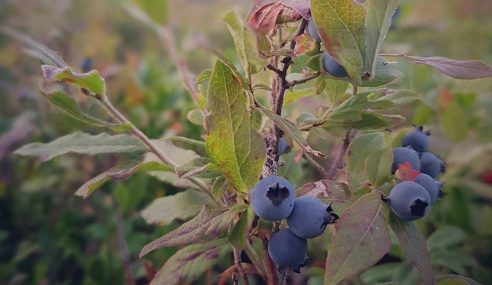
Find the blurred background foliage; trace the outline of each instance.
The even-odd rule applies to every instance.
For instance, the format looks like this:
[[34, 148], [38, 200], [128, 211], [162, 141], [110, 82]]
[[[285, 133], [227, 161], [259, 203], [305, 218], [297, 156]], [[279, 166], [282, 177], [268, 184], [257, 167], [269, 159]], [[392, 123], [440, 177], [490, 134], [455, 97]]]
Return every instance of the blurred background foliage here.
[[[100, 132], [74, 120], [50, 106], [38, 93], [43, 84], [38, 62], [25, 54], [22, 45], [0, 34], [0, 253], [0, 284], [124, 284], [124, 246], [120, 245], [123, 236], [128, 247], [129, 264], [137, 284], [147, 284], [153, 274], [176, 249], [161, 249], [143, 259], [138, 259], [138, 253], [144, 244], [177, 227], [183, 221], [175, 221], [166, 226], [148, 226], [140, 216], [140, 211], [158, 197], [174, 194], [182, 190], [144, 174], [136, 174], [126, 181], [106, 183], [102, 190], [84, 200], [74, 196], [74, 191], [84, 182], [112, 165], [114, 157], [94, 158], [70, 155], [42, 164], [37, 160], [13, 156], [12, 151], [22, 144], [37, 141], [48, 141], [77, 130], [93, 133]], [[396, 137], [400, 129], [413, 123], [427, 126], [432, 132], [431, 149], [447, 160], [449, 170], [444, 177], [446, 198], [436, 205], [427, 218], [419, 221], [417, 225], [427, 238], [436, 272], [461, 274], [472, 277], [484, 284], [492, 283], [492, 80], [457, 81], [437, 73], [426, 67], [402, 63], [398, 66], [404, 75], [395, 86], [416, 91], [422, 99], [398, 111], [410, 120], [394, 128]], [[72, 67], [99, 69], [107, 80], [111, 100], [138, 126], [151, 138], [177, 135], [200, 139], [201, 127], [189, 121], [187, 115], [193, 105], [163, 47], [153, 32], [126, 12], [122, 0], [89, 0], [81, 1], [59, 0], [0, 0], [0, 24], [12, 27], [29, 35], [60, 53]], [[404, 0], [384, 48], [387, 53], [402, 53], [426, 56], [437, 55], [460, 59], [480, 59], [492, 64], [492, 2], [488, 0]], [[251, 2], [235, 0], [170, 0], [169, 16], [182, 53], [186, 55], [192, 72], [196, 74], [212, 65], [213, 55], [196, 43], [205, 38], [236, 63], [232, 41], [221, 17], [232, 8], [245, 17]], [[401, 253], [396, 245], [390, 255], [358, 278], [361, 284], [374, 284], [390, 280], [399, 280], [398, 284], [415, 284], [416, 274], [409, 265], [401, 263]], [[328, 235], [314, 240], [316, 251], [309, 254], [315, 258], [302, 283], [322, 285], [324, 257], [318, 249], [325, 248]], [[283, 159], [288, 162], [282, 172], [287, 173], [297, 187], [316, 178], [315, 172], [306, 165], [295, 162], [292, 152]], [[329, 153], [334, 137], [320, 130], [320, 139], [313, 141], [313, 147]], [[320, 99], [308, 97], [289, 106], [286, 113], [299, 112], [316, 104]], [[197, 284], [206, 284], [231, 264], [231, 259], [209, 271]], [[91, 102], [81, 102], [93, 113]]]

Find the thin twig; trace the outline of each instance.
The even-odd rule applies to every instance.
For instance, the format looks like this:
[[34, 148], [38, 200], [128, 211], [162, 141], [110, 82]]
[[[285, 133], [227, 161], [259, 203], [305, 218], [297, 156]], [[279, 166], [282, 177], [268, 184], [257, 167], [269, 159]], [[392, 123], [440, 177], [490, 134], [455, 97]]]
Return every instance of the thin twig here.
[[[140, 139], [162, 162], [176, 168], [177, 164], [169, 158], [159, 149], [156, 146], [146, 135], [124, 116], [120, 111], [115, 108], [106, 96], [102, 96], [98, 98], [103, 105], [108, 111], [117, 121], [130, 127], [132, 133]], [[203, 192], [213, 198], [213, 196], [210, 192], [207, 186], [201, 181], [191, 177], [190, 176], [189, 180], [199, 188]]]
[[249, 281], [246, 273], [242, 265], [240, 258], [240, 253], [235, 247], [233, 251], [234, 257], [234, 261], [235, 265], [240, 277], [243, 281], [243, 285], [249, 285]]
[[128, 244], [125, 235], [125, 228], [124, 224], [122, 220], [120, 208], [118, 203], [113, 194], [111, 196], [114, 207], [115, 222], [117, 226], [118, 246], [121, 255], [123, 260], [123, 264], [125, 277], [125, 285], [134, 285], [136, 284], [133, 278], [132, 273], [130, 254], [129, 255]]
[[344, 158], [350, 144], [352, 140], [355, 136], [356, 132], [355, 130], [347, 130], [346, 135], [342, 145], [340, 148], [338, 153], [326, 176], [326, 179], [330, 180], [334, 179], [339, 169], [343, 168], [344, 164]]
[[302, 79], [298, 80], [294, 80], [287, 83], [288, 88], [290, 88], [296, 85], [302, 84], [314, 79], [320, 76], [321, 74], [321, 72], [317, 72], [313, 74]]
[[323, 166], [316, 161], [309, 153], [305, 153], [304, 151], [303, 156], [306, 160], [310, 164], [320, 173], [322, 177], [327, 177], [328, 175], [328, 173], [324, 166]]

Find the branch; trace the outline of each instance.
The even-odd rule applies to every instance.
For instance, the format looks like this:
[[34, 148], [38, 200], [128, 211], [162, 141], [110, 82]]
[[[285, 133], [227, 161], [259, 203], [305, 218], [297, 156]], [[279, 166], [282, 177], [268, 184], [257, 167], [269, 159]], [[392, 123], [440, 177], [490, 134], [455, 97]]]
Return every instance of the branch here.
[[351, 142], [355, 136], [357, 131], [353, 130], [347, 130], [346, 135], [342, 145], [333, 163], [326, 176], [326, 179], [330, 180], [334, 179], [339, 169], [343, 168], [344, 166], [344, 158], [348, 148]]
[[321, 72], [317, 72], [311, 75], [304, 78], [299, 80], [295, 80], [288, 82], [287, 83], [288, 88], [290, 88], [296, 85], [302, 84], [307, 82], [320, 76], [321, 74]]
[[[130, 127], [132, 133], [142, 141], [162, 162], [175, 168], [177, 167], [176, 163], [170, 159], [159, 149], [156, 146], [146, 135], [131, 122], [120, 112], [115, 108], [106, 96], [102, 96], [98, 98], [103, 105], [108, 111], [117, 121]], [[190, 177], [189, 180], [198, 187], [198, 189], [205, 193], [213, 198], [213, 196], [208, 189], [208, 187], [201, 181], [195, 178]], [[215, 199], [212, 200], [215, 201]]]
[[136, 284], [133, 278], [132, 273], [130, 254], [129, 255], [128, 244], [125, 235], [125, 227], [121, 215], [120, 207], [113, 194], [111, 196], [114, 207], [115, 222], [117, 226], [118, 247], [123, 260], [123, 265], [125, 277], [125, 285], [134, 285]]

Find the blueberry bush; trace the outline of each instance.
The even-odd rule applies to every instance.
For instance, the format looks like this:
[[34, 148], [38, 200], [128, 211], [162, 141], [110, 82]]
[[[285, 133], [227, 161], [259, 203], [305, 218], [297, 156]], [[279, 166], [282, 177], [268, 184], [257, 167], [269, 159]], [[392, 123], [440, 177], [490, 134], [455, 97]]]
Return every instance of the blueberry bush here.
[[[384, 45], [405, 5], [397, 0], [255, 0], [245, 17], [234, 11], [227, 12], [222, 19], [233, 46], [225, 51], [216, 48], [212, 42], [200, 37], [193, 41], [213, 59], [208, 68], [195, 75], [189, 69], [192, 58], [185, 57], [169, 21], [170, 4], [163, 0], [136, 0], [122, 5], [122, 11], [145, 27], [162, 43], [177, 71], [153, 75], [140, 71], [140, 84], [153, 86], [149, 92], [166, 92], [160, 77], [177, 76], [186, 91], [163, 103], [133, 97], [142, 107], [129, 116], [113, 102], [108, 78], [119, 74], [95, 69], [91, 59], [86, 59], [78, 66], [71, 66], [57, 53], [18, 30], [3, 25], [0, 31], [23, 46], [28, 54], [41, 61], [42, 87], [39, 95], [70, 119], [90, 128], [90, 132], [70, 129], [68, 134], [44, 143], [36, 142], [20, 146], [13, 154], [46, 162], [67, 154], [99, 156], [105, 168], [76, 187], [75, 195], [84, 198], [109, 194], [106, 203], [114, 206], [118, 247], [123, 258], [122, 268], [109, 270], [99, 260], [87, 261], [93, 278], [66, 284], [135, 284], [136, 276], [142, 276], [151, 284], [418, 284], [480, 284], [491, 280], [492, 252], [488, 249], [479, 261], [471, 252], [476, 251], [471, 236], [480, 244], [491, 245], [491, 232], [483, 229], [492, 219], [490, 181], [491, 101], [475, 95], [472, 84], [469, 93], [452, 92], [452, 83], [492, 77], [492, 67], [479, 60], [457, 60], [441, 56], [418, 56], [392, 45]], [[124, 207], [137, 211], [151, 227], [134, 242], [125, 238]], [[185, 116], [138, 118], [152, 110], [157, 113], [180, 100], [188, 102]], [[142, 192], [162, 182], [174, 190], [143, 199]], [[131, 265], [138, 256], [144, 265], [135, 270]], [[113, 189], [109, 185], [131, 184], [131, 188]], [[488, 218], [481, 222], [476, 211], [482, 209]], [[70, 273], [75, 278], [85, 270], [77, 267]], [[159, 119], [174, 122], [180, 125], [159, 125]], [[45, 266], [35, 270], [41, 276], [50, 270]], [[467, 241], [468, 253], [456, 247]], [[478, 200], [476, 209], [470, 209], [469, 200]], [[104, 229], [98, 228], [93, 236], [104, 235]], [[139, 128], [149, 121], [153, 129]], [[474, 188], [477, 198], [464, 190]], [[178, 131], [185, 125], [193, 131]], [[483, 163], [471, 163], [482, 157]]]

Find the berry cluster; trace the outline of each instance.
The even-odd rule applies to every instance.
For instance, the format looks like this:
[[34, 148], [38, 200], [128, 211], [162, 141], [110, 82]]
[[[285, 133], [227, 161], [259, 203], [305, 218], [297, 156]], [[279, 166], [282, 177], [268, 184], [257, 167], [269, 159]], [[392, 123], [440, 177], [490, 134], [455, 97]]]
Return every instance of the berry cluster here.
[[272, 221], [280, 221], [287, 218], [288, 228], [280, 230], [272, 235], [268, 245], [268, 252], [273, 261], [281, 268], [293, 268], [295, 272], [299, 272], [300, 268], [304, 265], [307, 260], [307, 239], [317, 237], [323, 233], [327, 225], [336, 221], [338, 217], [333, 211], [330, 205], [325, 204], [317, 198], [309, 196], [303, 196], [296, 198], [295, 191], [291, 183], [287, 180], [278, 176], [269, 176], [259, 181], [255, 186], [251, 193], [251, 206], [256, 215], [265, 220]]
[[[324, 51], [322, 59], [323, 65], [324, 70], [328, 73], [334, 77], [340, 78], [344, 78], [348, 76], [347, 72], [346, 71], [343, 66], [338, 63], [327, 51]], [[321, 40], [318, 30], [312, 18], [311, 18], [308, 23], [308, 32], [313, 39], [318, 42], [322, 41]]]
[[429, 132], [424, 132], [422, 127], [418, 127], [409, 133], [405, 135], [402, 141], [402, 147], [393, 148], [393, 157], [392, 172], [394, 173], [399, 169], [401, 165], [409, 164], [413, 171], [419, 172], [409, 181], [404, 181], [399, 183], [393, 187], [389, 195], [389, 202], [394, 213], [404, 221], [409, 221], [418, 219], [426, 215], [431, 205], [435, 203], [443, 194], [441, 190], [443, 184], [435, 178], [445, 171], [445, 166], [443, 161], [433, 154], [427, 151]]

